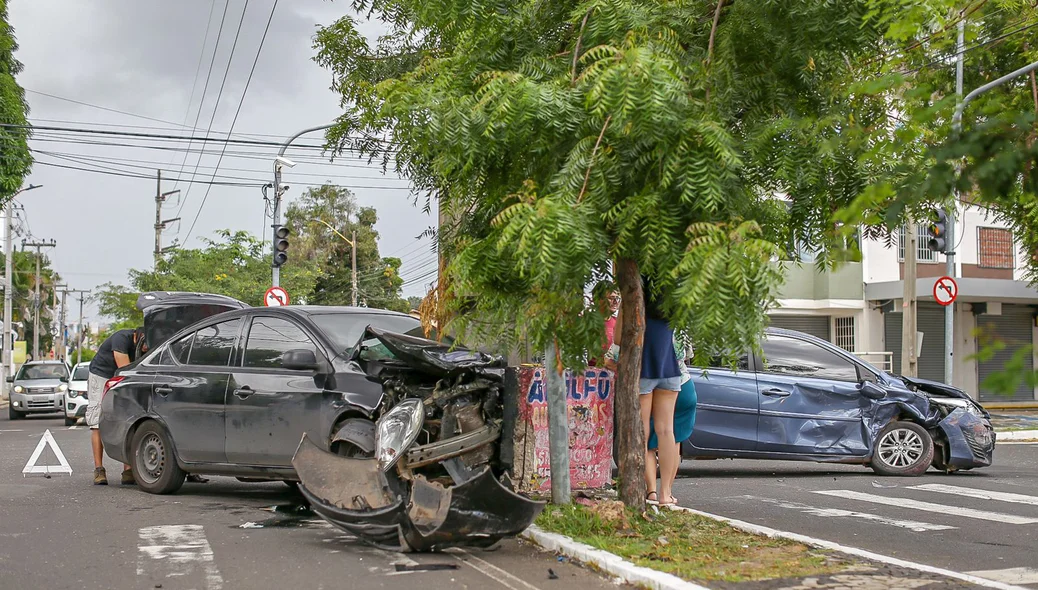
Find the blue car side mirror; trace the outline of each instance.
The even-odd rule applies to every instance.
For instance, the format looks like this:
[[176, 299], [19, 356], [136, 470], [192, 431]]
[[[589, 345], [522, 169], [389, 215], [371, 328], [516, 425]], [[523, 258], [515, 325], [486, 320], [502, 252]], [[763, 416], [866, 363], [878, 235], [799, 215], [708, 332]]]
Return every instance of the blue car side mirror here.
[[864, 381], [859, 384], [859, 391], [865, 398], [876, 400], [882, 399], [886, 397], [887, 393], [883, 388], [869, 381]]

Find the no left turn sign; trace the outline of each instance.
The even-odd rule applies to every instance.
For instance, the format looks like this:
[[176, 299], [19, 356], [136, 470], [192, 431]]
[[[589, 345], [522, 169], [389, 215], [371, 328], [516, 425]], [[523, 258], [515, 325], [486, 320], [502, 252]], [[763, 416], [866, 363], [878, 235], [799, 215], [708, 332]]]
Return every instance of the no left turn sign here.
[[940, 278], [935, 282], [933, 290], [933, 295], [936, 302], [941, 305], [946, 306], [950, 305], [956, 300], [958, 293], [958, 287], [956, 282], [952, 277], [945, 276]]
[[266, 291], [264, 302], [266, 306], [285, 306], [289, 305], [290, 299], [286, 290], [280, 287], [272, 287]]

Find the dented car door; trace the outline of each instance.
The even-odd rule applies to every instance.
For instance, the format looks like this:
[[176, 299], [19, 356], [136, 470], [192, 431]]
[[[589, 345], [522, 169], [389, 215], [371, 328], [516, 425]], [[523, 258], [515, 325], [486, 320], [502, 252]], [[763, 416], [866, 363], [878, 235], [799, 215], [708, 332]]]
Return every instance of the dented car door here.
[[867, 454], [869, 449], [863, 421], [870, 400], [862, 396], [858, 385], [859, 373], [857, 365], [843, 355], [803, 339], [785, 335], [768, 335], [761, 343], [763, 357], [757, 377], [759, 399], [758, 452], [858, 456]]

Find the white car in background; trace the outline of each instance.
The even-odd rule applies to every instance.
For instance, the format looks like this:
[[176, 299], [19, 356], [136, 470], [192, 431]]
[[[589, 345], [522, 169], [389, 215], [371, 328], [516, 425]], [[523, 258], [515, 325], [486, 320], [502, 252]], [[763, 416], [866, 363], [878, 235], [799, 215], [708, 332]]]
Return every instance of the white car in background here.
[[65, 393], [65, 426], [75, 425], [79, 419], [85, 417], [88, 400], [87, 396], [88, 390], [89, 362], [83, 362], [75, 365], [72, 370], [68, 389]]

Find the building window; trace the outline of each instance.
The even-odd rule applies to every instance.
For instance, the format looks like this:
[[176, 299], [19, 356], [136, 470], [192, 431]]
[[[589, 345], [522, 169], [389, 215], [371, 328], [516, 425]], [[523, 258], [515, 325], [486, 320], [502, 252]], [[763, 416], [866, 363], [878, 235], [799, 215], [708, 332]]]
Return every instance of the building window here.
[[[917, 224], [917, 262], [937, 262], [937, 253], [929, 248], [928, 243], [928, 239], [929, 226], [926, 224]], [[907, 239], [905, 226], [901, 226], [898, 235], [898, 257], [899, 261], [905, 261], [905, 243]]]
[[978, 265], [983, 268], [1004, 269], [1013, 269], [1015, 265], [1015, 260], [1012, 234], [1010, 230], [1003, 228], [978, 227]]
[[835, 344], [849, 352], [855, 351], [855, 319], [852, 315], [851, 317], [838, 317], [834, 318], [834, 322]]

